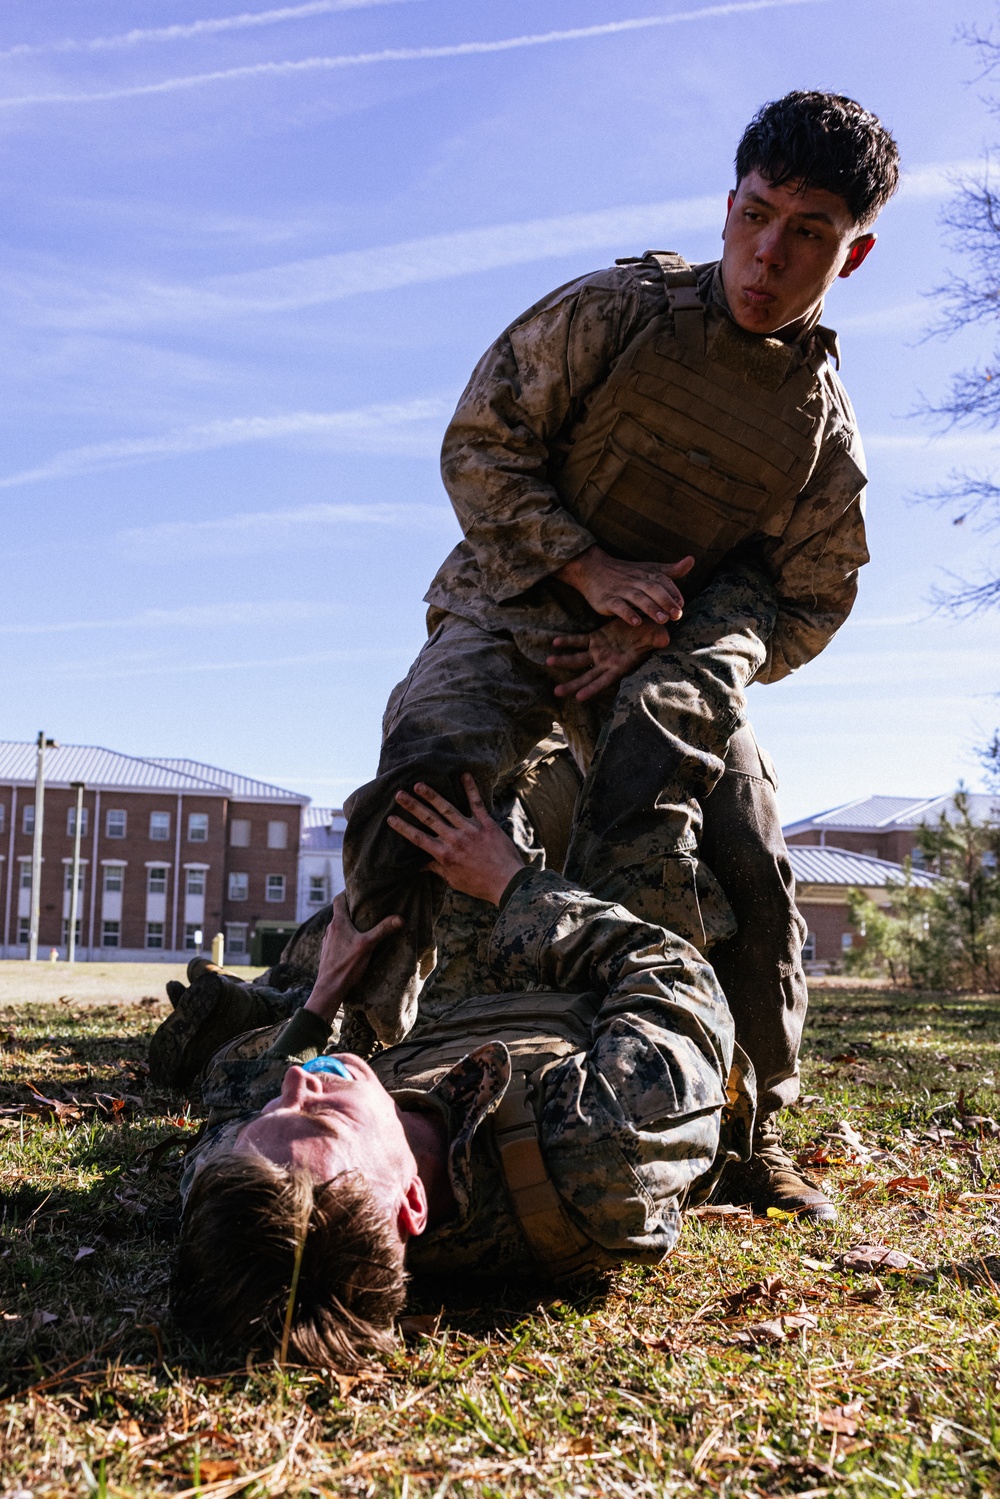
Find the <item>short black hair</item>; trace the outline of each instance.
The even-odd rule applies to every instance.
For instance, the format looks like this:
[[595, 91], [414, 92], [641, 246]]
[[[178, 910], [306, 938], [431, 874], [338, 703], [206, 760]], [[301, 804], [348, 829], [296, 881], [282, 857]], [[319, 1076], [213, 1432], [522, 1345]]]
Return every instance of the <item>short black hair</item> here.
[[737, 183], [754, 170], [776, 187], [795, 181], [805, 188], [822, 188], [844, 198], [856, 223], [864, 227], [872, 223], [899, 185], [899, 152], [893, 137], [876, 116], [846, 96], [821, 91], [793, 91], [759, 109], [740, 140], [735, 159]]

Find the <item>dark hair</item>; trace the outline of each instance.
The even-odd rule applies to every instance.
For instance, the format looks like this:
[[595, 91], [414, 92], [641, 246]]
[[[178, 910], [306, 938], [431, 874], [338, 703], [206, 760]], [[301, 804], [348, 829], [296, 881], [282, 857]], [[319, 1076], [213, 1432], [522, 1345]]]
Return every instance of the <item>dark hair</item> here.
[[305, 1170], [280, 1166], [263, 1156], [231, 1152], [210, 1161], [197, 1173], [185, 1209], [180, 1244], [171, 1284], [171, 1311], [180, 1326], [202, 1342], [242, 1349], [267, 1343], [282, 1346], [297, 1261], [298, 1271], [286, 1346], [297, 1361], [344, 1371], [365, 1367], [369, 1353], [391, 1347], [390, 1327], [406, 1299], [403, 1248], [396, 1227], [360, 1177], [350, 1172], [318, 1185]]
[[846, 96], [818, 91], [794, 91], [761, 107], [741, 137], [735, 161], [738, 182], [755, 170], [774, 187], [797, 181], [804, 188], [822, 188], [844, 198], [856, 223], [864, 227], [872, 223], [897, 188], [899, 179], [899, 153], [894, 139], [877, 117]]

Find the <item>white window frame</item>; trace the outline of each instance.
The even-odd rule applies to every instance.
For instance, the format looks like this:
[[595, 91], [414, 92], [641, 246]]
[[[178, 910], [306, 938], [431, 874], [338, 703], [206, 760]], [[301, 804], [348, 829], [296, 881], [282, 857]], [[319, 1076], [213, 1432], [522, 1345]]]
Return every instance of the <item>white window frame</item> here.
[[269, 820], [267, 826], [267, 848], [274, 850], [285, 850], [288, 846], [288, 838], [289, 830], [287, 820]]
[[[71, 804], [67, 809], [67, 817], [66, 836], [72, 839], [75, 835], [76, 805]], [[88, 837], [89, 825], [89, 809], [85, 804], [82, 809], [81, 824], [81, 839]], [[0, 821], [0, 832], [2, 832], [2, 821]]]
[[149, 950], [163, 950], [165, 946], [165, 922], [153, 922], [147, 921], [145, 935], [145, 948]]
[[225, 928], [225, 947], [227, 954], [245, 956], [249, 954], [249, 923], [231, 923], [227, 922]]
[[[124, 840], [127, 836], [127, 809], [108, 808], [105, 815], [105, 838], [115, 841]], [[112, 831], [113, 827], [117, 830]]]
[[35, 807], [33, 803], [25, 803], [22, 808], [22, 834], [26, 836], [33, 836], [34, 831], [35, 813]]
[[[171, 835], [171, 815], [169, 811], [155, 810], [149, 813], [149, 841], [160, 841], [169, 842]], [[166, 819], [165, 825], [154, 825], [154, 818]]]
[[166, 895], [169, 878], [170, 865], [159, 863], [147, 865], [147, 895]]
[[[101, 937], [100, 944], [102, 948], [121, 948], [121, 920], [102, 920], [101, 927]], [[108, 942], [109, 929], [114, 928], [114, 941]]]
[[[189, 812], [187, 823], [187, 842], [206, 843], [209, 838], [209, 813]], [[194, 831], [197, 827], [198, 831]]]
[[[124, 883], [126, 864], [122, 862], [104, 860], [102, 864], [103, 871], [102, 882], [102, 893], [122, 894]], [[117, 876], [117, 885], [108, 882]]]
[[[227, 898], [229, 902], [240, 903], [249, 900], [249, 874], [245, 872], [229, 871], [227, 886]], [[242, 894], [234, 893], [234, 882], [242, 882]]]
[[252, 828], [252, 821], [247, 818], [233, 818], [230, 823], [230, 847], [236, 847], [243, 848], [251, 846]]
[[[285, 874], [267, 874], [265, 878], [265, 902], [272, 904], [283, 903], [286, 899], [286, 888], [287, 882]], [[280, 881], [280, 893], [271, 893], [277, 890]]]

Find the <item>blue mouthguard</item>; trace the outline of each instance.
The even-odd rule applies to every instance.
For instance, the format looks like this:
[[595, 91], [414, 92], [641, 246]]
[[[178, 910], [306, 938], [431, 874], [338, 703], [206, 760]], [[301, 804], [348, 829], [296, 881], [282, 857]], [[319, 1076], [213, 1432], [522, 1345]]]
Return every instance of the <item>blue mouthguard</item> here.
[[352, 1080], [352, 1075], [342, 1061], [336, 1056], [321, 1055], [303, 1064], [302, 1070], [312, 1073], [328, 1073], [348, 1080]]

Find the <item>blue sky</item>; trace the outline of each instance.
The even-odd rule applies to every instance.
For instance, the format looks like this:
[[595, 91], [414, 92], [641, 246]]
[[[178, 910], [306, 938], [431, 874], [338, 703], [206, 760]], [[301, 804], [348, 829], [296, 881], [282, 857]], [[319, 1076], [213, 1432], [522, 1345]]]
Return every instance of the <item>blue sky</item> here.
[[1000, 619], [953, 622], [932, 613], [927, 598], [948, 571], [978, 576], [985, 538], [908, 499], [961, 463], [988, 467], [993, 443], [981, 434], [933, 436], [910, 413], [988, 346], [980, 329], [945, 344], [920, 337], [935, 309], [926, 294], [958, 265], [938, 227], [952, 172], [978, 159], [992, 129], [969, 50], [954, 39], [960, 24], [989, 22], [995, 7], [972, 0], [767, 0], [710, 5], [649, 0], [544, 0], [486, 5], [479, 0], [321, 0], [278, 7], [251, 0], [0, 0], [1, 487], [7, 518], [0, 641], [5, 737], [102, 743], [127, 752], [194, 756], [300, 789], [329, 805], [374, 771], [383, 701], [422, 643], [424, 588], [458, 534], [436, 470], [441, 430], [480, 352], [512, 317], [558, 283], [653, 245], [714, 257], [736, 139], [757, 105], [796, 86], [838, 88], [877, 110], [896, 133], [910, 177], [881, 222], [879, 247], [860, 275], [834, 288], [825, 319], [842, 333], [844, 372], [868, 447], [871, 552], [855, 617], [823, 656], [785, 684], [752, 690], [753, 721], [778, 762], [787, 819], [869, 792], [932, 794], [976, 773], [972, 749], [998, 719]]

